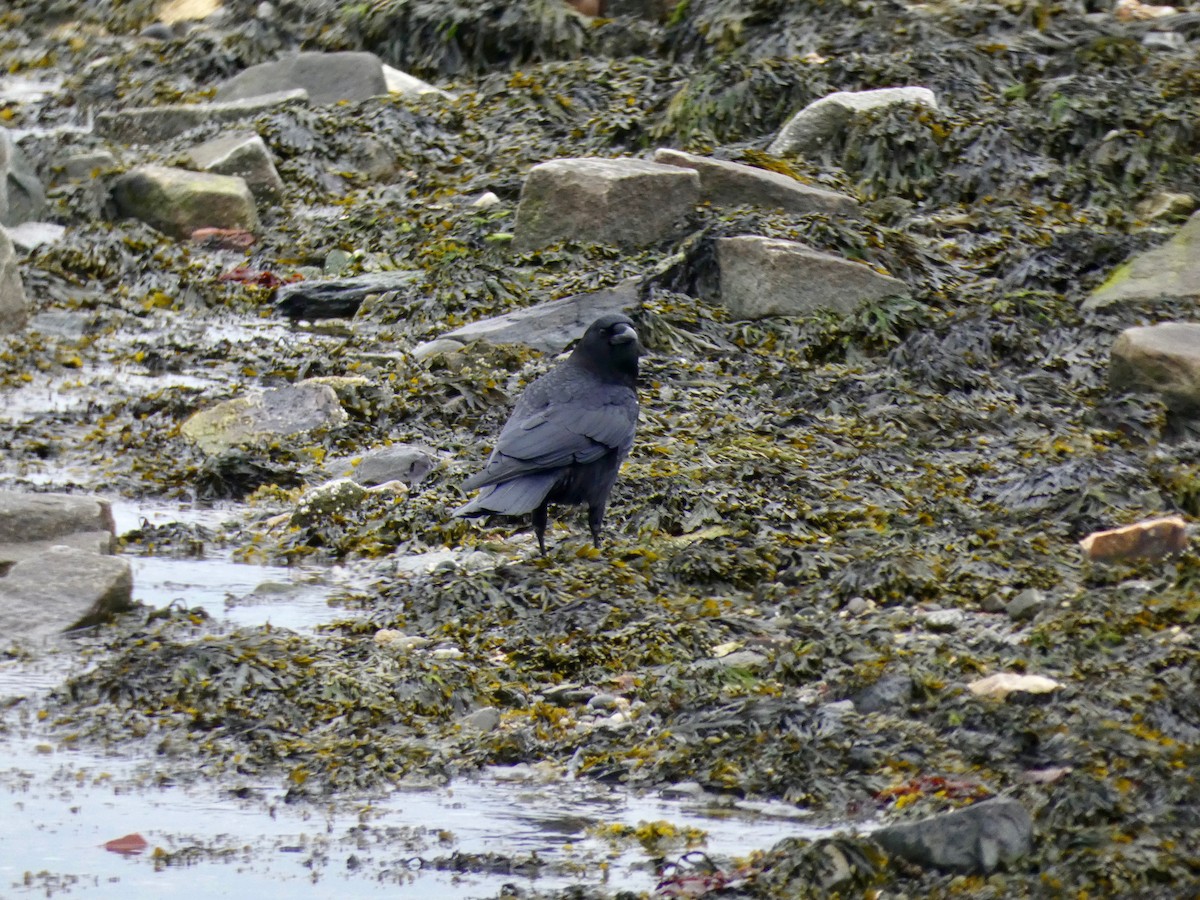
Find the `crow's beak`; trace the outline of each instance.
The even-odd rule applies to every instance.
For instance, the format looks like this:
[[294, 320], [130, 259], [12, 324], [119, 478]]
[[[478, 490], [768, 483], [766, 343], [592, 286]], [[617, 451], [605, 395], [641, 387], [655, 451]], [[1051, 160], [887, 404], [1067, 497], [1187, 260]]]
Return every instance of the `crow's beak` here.
[[633, 327], [627, 324], [621, 323], [614, 327], [612, 335], [609, 342], [614, 345], [620, 345], [633, 342], [636, 343], [638, 338], [637, 334]]

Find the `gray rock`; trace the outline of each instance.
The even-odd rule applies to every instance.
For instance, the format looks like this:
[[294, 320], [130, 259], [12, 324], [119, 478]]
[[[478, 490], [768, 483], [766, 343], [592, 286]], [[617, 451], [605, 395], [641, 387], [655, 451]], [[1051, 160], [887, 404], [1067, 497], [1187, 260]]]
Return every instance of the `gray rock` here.
[[343, 278], [320, 280], [305, 280], [281, 286], [276, 293], [276, 309], [287, 318], [312, 320], [353, 316], [368, 296], [407, 289], [420, 277], [422, 273], [408, 270], [395, 270]]
[[854, 216], [859, 206], [856, 200], [834, 192], [808, 186], [786, 175], [747, 165], [704, 157], [672, 149], [661, 148], [655, 151], [654, 160], [659, 163], [694, 169], [700, 177], [701, 199], [719, 208], [753, 205], [766, 208], [777, 208], [796, 213], [820, 212]]
[[767, 151], [774, 156], [787, 156], [817, 152], [833, 136], [846, 128], [852, 118], [861, 114], [896, 105], [934, 109], [939, 108], [933, 91], [923, 87], [899, 87], [853, 92], [837, 92], [815, 101], [793, 116], [784, 126]]
[[909, 296], [909, 290], [903, 282], [876, 272], [867, 266], [815, 250], [801, 243], [766, 237], [746, 235], [716, 240], [720, 285], [720, 300], [737, 319], [756, 319], [774, 315], [799, 315], [819, 309], [831, 309], [843, 313], [853, 311], [860, 303], [892, 296]]
[[1083, 309], [1099, 309], [1113, 304], [1144, 301], [1165, 297], [1189, 299], [1200, 299], [1200, 213], [1194, 213], [1171, 239], [1161, 246], [1137, 255], [1116, 269], [1103, 285], [1096, 289], [1083, 304]]
[[136, 107], [101, 113], [95, 119], [95, 130], [98, 135], [126, 144], [151, 144], [164, 141], [204, 124], [233, 122], [256, 117], [289, 105], [307, 105], [308, 93], [300, 90], [261, 95], [237, 101], [196, 104], [168, 104], [150, 107]]
[[912, 677], [907, 674], [892, 674], [881, 677], [873, 684], [865, 688], [852, 698], [856, 710], [864, 714], [878, 712], [897, 714], [903, 713], [912, 699], [914, 684]]
[[720, 666], [733, 669], [758, 670], [767, 666], [770, 661], [766, 655], [753, 650], [744, 649], [732, 652], [718, 658], [714, 661]]
[[412, 353], [414, 360], [423, 361], [445, 354], [451, 354], [462, 350], [465, 346], [461, 341], [445, 338], [440, 338], [422, 343], [414, 347]]
[[700, 177], [692, 170], [637, 159], [567, 158], [553, 160], [533, 167], [524, 183], [518, 208], [514, 242], [518, 249], [533, 249], [564, 240], [636, 247], [651, 245], [669, 237], [700, 199]]
[[63, 631], [99, 623], [132, 606], [132, 576], [129, 562], [119, 557], [105, 556], [66, 546], [55, 546], [36, 556], [17, 562], [0, 581], [0, 634], [20, 640], [41, 640]]
[[64, 158], [56, 164], [55, 168], [62, 178], [69, 180], [85, 180], [93, 178], [117, 166], [117, 159], [107, 151], [99, 150], [70, 155]]
[[1135, 211], [1138, 216], [1148, 221], [1167, 220], [1186, 217], [1196, 210], [1197, 204], [1196, 198], [1187, 193], [1169, 192], [1163, 191], [1155, 194], [1135, 206]]
[[603, 693], [599, 693], [592, 696], [587, 702], [587, 708], [594, 710], [612, 710], [624, 707], [628, 707], [628, 701], [617, 695]]
[[355, 468], [351, 476], [358, 484], [370, 487], [396, 480], [409, 484], [416, 484], [423, 480], [435, 467], [437, 462], [434, 456], [426, 449], [418, 446], [406, 444], [397, 444], [367, 454]]
[[1011, 863], [1027, 854], [1032, 847], [1033, 827], [1031, 816], [1019, 802], [1006, 798], [997, 798], [978, 803], [964, 809], [933, 816], [915, 823], [886, 827], [873, 833], [870, 837], [889, 853], [918, 865], [964, 873], [990, 873], [1003, 864]]
[[28, 253], [43, 245], [52, 245], [61, 241], [66, 231], [66, 227], [54, 223], [27, 221], [7, 229], [9, 236], [13, 243], [14, 247], [24, 253]]
[[1169, 408], [1179, 413], [1194, 414], [1200, 412], [1200, 324], [1173, 322], [1127, 329], [1118, 336], [1111, 351], [1109, 385], [1114, 391], [1130, 390], [1159, 394]]
[[216, 101], [234, 101], [297, 89], [305, 90], [314, 105], [325, 105], [344, 100], [354, 102], [388, 94], [388, 87], [381, 60], [370, 52], [303, 52], [275, 61], [253, 66], [241, 72], [219, 88], [216, 95]]
[[442, 335], [439, 340], [446, 339], [464, 343], [482, 339], [494, 344], [510, 343], [523, 345], [548, 353], [561, 353], [571, 342], [578, 339], [589, 324], [601, 315], [618, 312], [629, 313], [638, 306], [638, 279], [629, 279], [609, 289], [563, 298], [468, 324]]
[[26, 324], [28, 317], [28, 304], [21, 279], [14, 245], [10, 239], [5, 228], [0, 227], [0, 334], [12, 333], [20, 329]]
[[54, 541], [76, 533], [97, 532], [115, 533], [115, 525], [110, 504], [106, 501], [94, 497], [64, 494], [0, 491], [0, 543], [19, 543], [37, 541]]
[[206, 142], [191, 149], [188, 153], [189, 162], [200, 171], [241, 177], [257, 200], [274, 200], [282, 194], [284, 185], [274, 165], [270, 151], [257, 133], [243, 133], [225, 136]]
[[68, 534], [50, 539], [15, 543], [0, 543], [0, 574], [15, 563], [42, 555], [56, 546], [64, 546], [99, 555], [111, 555], [114, 549], [114, 535], [110, 532], [101, 530]]
[[113, 183], [112, 196], [121, 213], [141, 220], [157, 230], [179, 239], [187, 238], [197, 229], [207, 227], [254, 230], [259, 224], [254, 200], [244, 180], [238, 177], [194, 172], [189, 170], [158, 166], [143, 166], [126, 173]]
[[0, 225], [11, 226], [39, 218], [45, 208], [45, 190], [28, 160], [5, 129], [0, 128]]
[[1006, 605], [1005, 610], [1008, 616], [1014, 621], [1019, 622], [1033, 619], [1040, 612], [1050, 606], [1050, 601], [1043, 592], [1035, 588], [1028, 588], [1020, 592]]
[[253, 392], [246, 396], [223, 402], [193, 415], [181, 427], [181, 433], [207, 453], [214, 454], [236, 446], [251, 445], [277, 438], [302, 435], [320, 429], [338, 427], [349, 419], [339, 403], [335, 391], [327, 385], [303, 381], [296, 384]]
[[463, 717], [459, 722], [463, 728], [486, 733], [494, 730], [499, 726], [501, 719], [501, 714], [499, 710], [493, 707], [483, 707]]

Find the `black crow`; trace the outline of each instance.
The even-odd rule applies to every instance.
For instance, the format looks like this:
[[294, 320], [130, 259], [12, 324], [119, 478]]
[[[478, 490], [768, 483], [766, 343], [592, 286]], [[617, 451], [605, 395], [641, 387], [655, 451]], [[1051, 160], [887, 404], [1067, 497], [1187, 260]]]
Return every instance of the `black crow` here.
[[636, 393], [639, 355], [643, 352], [631, 320], [622, 314], [605, 315], [590, 325], [568, 359], [530, 384], [521, 396], [500, 435], [483, 471], [463, 482], [463, 490], [483, 489], [475, 499], [454, 511], [455, 516], [474, 516], [487, 514], [520, 515], [532, 511], [532, 523], [543, 555], [549, 504], [587, 504], [593, 541], [598, 547], [606, 506], [620, 466], [632, 447], [639, 409]]

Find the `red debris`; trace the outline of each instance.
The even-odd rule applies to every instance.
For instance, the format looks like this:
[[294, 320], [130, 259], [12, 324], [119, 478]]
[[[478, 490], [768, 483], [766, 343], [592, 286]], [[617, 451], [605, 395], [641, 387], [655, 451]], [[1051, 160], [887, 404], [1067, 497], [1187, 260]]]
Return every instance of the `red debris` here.
[[150, 844], [138, 833], [132, 833], [110, 841], [104, 844], [104, 850], [125, 855], [137, 855], [144, 851]]
[[302, 280], [302, 276], [297, 273], [281, 277], [267, 270], [252, 269], [245, 266], [238, 266], [219, 275], [219, 281], [231, 281], [239, 283], [272, 289], [284, 284]]
[[983, 798], [991, 795], [988, 789], [976, 782], [949, 780], [940, 776], [920, 776], [903, 784], [882, 790], [875, 794], [875, 799], [885, 804], [904, 797], [926, 794], [941, 794], [946, 797], [954, 799], [967, 798]]

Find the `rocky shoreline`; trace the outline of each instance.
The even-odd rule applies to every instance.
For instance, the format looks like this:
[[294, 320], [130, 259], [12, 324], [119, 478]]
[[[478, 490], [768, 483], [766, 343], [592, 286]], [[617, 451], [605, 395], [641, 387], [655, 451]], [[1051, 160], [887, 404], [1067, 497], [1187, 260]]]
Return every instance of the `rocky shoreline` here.
[[[48, 695], [5, 698], [0, 733], [159, 754], [185, 779], [273, 778], [290, 803], [319, 803], [511, 765], [637, 789], [786, 802], [848, 833], [821, 841], [792, 838], [741, 861], [654, 844], [664, 896], [1173, 896], [1200, 877], [1197, 556], [1186, 537], [1198, 503], [1200, 221], [1194, 86], [1200, 73], [1200, 14], [1126, 0], [1110, 6], [610, 2], [593, 17], [562, 3], [278, 2], [17, 3], [0, 17], [0, 446], [0, 610], [17, 664], [51, 632], [87, 624], [72, 640], [89, 662]], [[607, 545], [593, 549], [577, 516], [555, 522], [543, 559], [519, 522], [468, 523], [449, 516], [514, 397], [601, 312], [631, 313], [644, 343], [640, 431], [609, 510]], [[248, 561], [346, 566], [357, 585], [330, 596], [346, 616], [311, 634], [220, 627], [184, 603], [129, 611], [128, 557], [194, 555], [208, 545]], [[229, 506], [220, 531], [181, 522], [114, 533], [104, 497]], [[613, 894], [584, 886], [553, 897]], [[69, 593], [56, 625], [42, 618]]]

